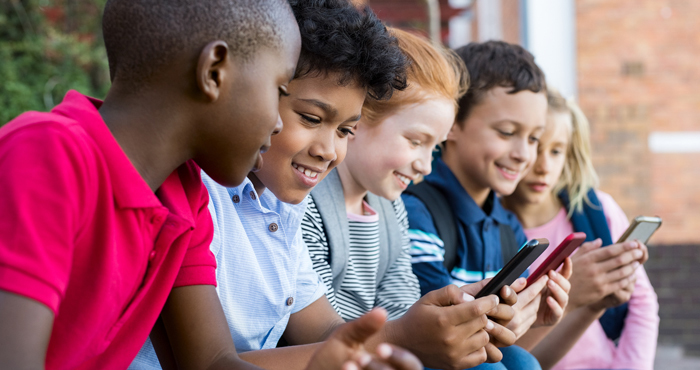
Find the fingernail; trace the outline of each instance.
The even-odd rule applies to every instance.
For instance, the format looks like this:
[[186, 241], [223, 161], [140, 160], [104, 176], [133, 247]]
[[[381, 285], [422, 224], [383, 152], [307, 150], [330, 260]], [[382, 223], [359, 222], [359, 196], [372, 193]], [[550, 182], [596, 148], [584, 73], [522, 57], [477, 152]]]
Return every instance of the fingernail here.
[[384, 359], [388, 359], [391, 355], [393, 351], [391, 347], [387, 344], [383, 343], [377, 347], [377, 352], [380, 357]]
[[463, 293], [463, 300], [466, 302], [474, 301], [475, 300], [474, 297], [466, 293]]
[[499, 298], [495, 296], [494, 295], [492, 300], [494, 301], [495, 305], [498, 305], [500, 302]]
[[555, 288], [556, 283], [552, 280], [551, 280], [548, 282], [548, 286], [553, 289]]
[[367, 365], [371, 362], [371, 357], [369, 354], [365, 353], [364, 353], [360, 355], [358, 359], [359, 364], [363, 367]]
[[488, 330], [492, 330], [495, 326], [495, 324], [490, 320], [488, 320], [486, 325], [486, 329]]
[[635, 261], [635, 263], [634, 261], [632, 265], [633, 269], [635, 269], [636, 270], [640, 265], [641, 264], [637, 261]]
[[353, 362], [348, 362], [347, 364], [346, 362], [345, 369], [348, 370], [359, 370], [358, 366]]
[[643, 252], [640, 250], [636, 250], [632, 253], [634, 253], [635, 258], [641, 258], [643, 256]]

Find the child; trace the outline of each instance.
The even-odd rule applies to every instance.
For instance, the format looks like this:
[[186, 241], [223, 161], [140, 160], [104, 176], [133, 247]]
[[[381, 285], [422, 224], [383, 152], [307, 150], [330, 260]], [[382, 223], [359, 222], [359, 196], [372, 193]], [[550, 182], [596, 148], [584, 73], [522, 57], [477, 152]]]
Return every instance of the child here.
[[[254, 165], [260, 166], [260, 152], [267, 148], [272, 133], [281, 129], [278, 112], [278, 93], [293, 76], [300, 46], [298, 29], [287, 3], [280, 0], [246, 1], [208, 1], [206, 8], [195, 2], [113, 0], [106, 3], [103, 27], [113, 85], [103, 103], [71, 91], [51, 113], [27, 112], [0, 129], [0, 169], [8, 175], [0, 184], [0, 363], [7, 368], [36, 368], [123, 369], [131, 362], [153, 327], [162, 329], [158, 348], [174, 353], [179, 366], [204, 368], [226, 364], [231, 368], [252, 368], [238, 359], [227, 329], [215, 289], [215, 261], [209, 247], [213, 231], [199, 166], [220, 183], [232, 186], [239, 184]], [[328, 365], [339, 367], [347, 360], [369, 362], [361, 347], [367, 336], [381, 327], [382, 314], [379, 310], [352, 325], [341, 328], [315, 358], [311, 368]], [[400, 361], [391, 355], [382, 357], [387, 362], [415, 367], [416, 361]]]
[[[464, 368], [479, 365], [487, 359], [499, 361], [501, 354], [495, 347], [487, 344], [488, 338], [483, 328], [500, 340], [512, 343], [513, 334], [501, 326], [485, 320], [483, 308], [495, 306], [494, 296], [474, 301], [466, 292], [473, 295], [480, 288], [473, 286], [461, 291], [455, 287], [446, 288], [420, 299], [419, 284], [411, 269], [406, 232], [406, 214], [399, 196], [413, 178], [430, 173], [431, 154], [435, 145], [444, 139], [453, 121], [457, 99], [466, 88], [466, 74], [463, 65], [453, 53], [434, 47], [426, 40], [401, 30], [393, 29], [401, 48], [411, 61], [408, 73], [409, 87], [404, 91], [396, 92], [389, 101], [367, 100], [362, 117], [348, 143], [348, 154], [344, 162], [312, 191], [302, 225], [303, 234], [316, 270], [325, 283], [329, 300], [344, 319], [353, 320], [375, 307], [386, 308], [391, 320], [379, 338], [410, 348], [427, 366], [445, 368]], [[507, 303], [497, 308], [506, 322], [513, 312]], [[506, 288], [506, 302], [513, 305], [515, 294]]]
[[[546, 102], [544, 76], [531, 54], [519, 46], [496, 41], [473, 43], [455, 51], [466, 63], [471, 79], [470, 89], [460, 100], [455, 122], [447, 136], [442, 155], [434, 164], [435, 171], [424, 179], [447, 206], [439, 212], [455, 215], [447, 220], [454, 223], [456, 236], [452, 241], [455, 245], [445, 246], [446, 235], [441, 235], [436, 228], [436, 211], [430, 212], [431, 205], [411, 194], [403, 195], [409, 219], [413, 269], [421, 283], [421, 289], [424, 294], [451, 284], [463, 285], [494, 276], [526, 240], [522, 228], [514, 215], [501, 207], [497, 194], [510, 194], [535, 160], [537, 142], [544, 128], [546, 111]], [[568, 272], [563, 276], [554, 272], [549, 275], [551, 282], [544, 277], [518, 294], [515, 317], [509, 324], [522, 346], [528, 349], [540, 338], [523, 337], [530, 327], [552, 325], [559, 320], [568, 299]], [[455, 250], [453, 266], [444, 266], [445, 250]], [[524, 285], [523, 278], [512, 285], [519, 291]], [[509, 238], [511, 253], [504, 253]], [[506, 364], [510, 369], [515, 364]]]
[[[617, 244], [601, 249], [600, 245], [609, 245], [620, 237], [629, 224], [624, 213], [609, 195], [595, 189], [598, 181], [592, 164], [588, 122], [579, 108], [571, 101], [567, 101], [558, 93], [549, 89], [548, 94], [549, 109], [546, 129], [539, 143], [538, 156], [531, 172], [523, 178], [513, 195], [503, 199], [504, 205], [516, 213], [525, 227], [525, 233], [530, 237], [547, 237], [553, 246], [557, 245], [572, 231], [585, 231], [589, 240], [599, 239], [580, 248], [573, 258], [574, 272], [571, 280], [572, 292], [566, 316], [541, 344], [551, 340], [558, 343], [557, 350], [548, 352], [542, 366], [558, 369], [602, 368], [653, 369], [659, 320], [656, 295], [641, 264], [646, 260], [646, 246], [637, 242]], [[597, 320], [606, 308], [628, 300], [629, 304], [627, 315], [616, 319], [624, 328], [621, 334], [612, 332], [612, 326], [604, 321], [611, 313]], [[532, 265], [537, 267], [550, 252], [551, 248]], [[591, 274], [597, 270], [597, 278]]]
[[[314, 270], [301, 234], [300, 222], [306, 207], [304, 200], [313, 187], [344, 159], [348, 140], [360, 116], [365, 99], [386, 99], [397, 89], [406, 88], [405, 72], [407, 61], [391, 35], [371, 11], [361, 12], [345, 0], [298, 0], [290, 2], [300, 30], [302, 47], [294, 79], [287, 86], [280, 99], [280, 115], [284, 123], [284, 131], [272, 137], [272, 147], [262, 155], [264, 166], [256, 172], [251, 172], [241, 185], [227, 188], [218, 184], [205, 173], [201, 175], [210, 195], [209, 207], [214, 221], [214, 236], [211, 247], [217, 261], [218, 292], [237, 352], [247, 352], [240, 357], [262, 366], [275, 361], [290, 369], [296, 364], [288, 358], [276, 360], [273, 353], [255, 350], [275, 348], [283, 334], [288, 344], [304, 344], [326, 340], [330, 329], [343, 323], [325, 299], [325, 287]], [[137, 369], [160, 368], [158, 358], [148, 341], [130, 368]]]

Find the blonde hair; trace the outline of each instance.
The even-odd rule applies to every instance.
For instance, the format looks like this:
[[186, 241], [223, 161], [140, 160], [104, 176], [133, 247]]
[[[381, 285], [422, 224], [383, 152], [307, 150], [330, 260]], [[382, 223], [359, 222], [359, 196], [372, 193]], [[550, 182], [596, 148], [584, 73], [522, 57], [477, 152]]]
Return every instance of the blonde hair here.
[[581, 212], [585, 203], [592, 205], [587, 195], [590, 190], [598, 187], [599, 179], [593, 165], [590, 138], [590, 127], [589, 122], [580, 108], [572, 99], [566, 99], [555, 89], [547, 87], [548, 109], [550, 113], [570, 113], [572, 123], [570, 141], [567, 149], [565, 165], [558, 182], [552, 191], [557, 194], [565, 188], [569, 196], [570, 206], [568, 212], [568, 218], [575, 212]]
[[403, 106], [419, 103], [433, 97], [443, 97], [454, 102], [456, 112], [458, 100], [468, 89], [469, 79], [464, 62], [453, 51], [442, 46], [433, 44], [425, 38], [396, 28], [389, 27], [389, 32], [398, 39], [398, 43], [401, 50], [410, 62], [407, 72], [408, 87], [403, 91], [395, 91], [389, 100], [367, 99], [363, 107], [362, 114], [370, 123], [379, 123]]

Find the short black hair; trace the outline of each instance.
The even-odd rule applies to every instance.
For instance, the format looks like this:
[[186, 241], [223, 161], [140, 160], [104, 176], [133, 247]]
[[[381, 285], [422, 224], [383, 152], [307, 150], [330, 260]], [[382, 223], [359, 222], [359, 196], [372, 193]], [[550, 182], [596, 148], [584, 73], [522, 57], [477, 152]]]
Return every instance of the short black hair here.
[[470, 85], [468, 91], [459, 101], [459, 106], [456, 121], [461, 124], [469, 115], [472, 108], [479, 103], [487, 91], [496, 87], [510, 87], [509, 94], [514, 94], [524, 90], [528, 90], [537, 93], [546, 90], [545, 76], [540, 68], [535, 64], [534, 56], [521, 46], [500, 41], [489, 41], [481, 43], [471, 43], [455, 50], [465, 63], [470, 76]]
[[289, 0], [300, 29], [302, 46], [295, 77], [302, 77], [310, 74], [341, 73], [340, 84], [355, 82], [367, 89], [369, 98], [381, 100], [390, 98], [394, 90], [404, 90], [407, 86], [406, 69], [409, 61], [399, 48], [397, 39], [390, 34], [385, 26], [367, 6], [361, 10], [356, 8], [349, 0]]
[[199, 53], [204, 46], [211, 41], [222, 40], [228, 44], [232, 56], [250, 60], [252, 55], [263, 46], [276, 47], [282, 44], [284, 30], [280, 29], [286, 18], [293, 25], [290, 6], [283, 0], [107, 0], [103, 17], [103, 32], [109, 65], [111, 80], [118, 78], [121, 82], [136, 83], [146, 80], [169, 62], [185, 53], [194, 55]]

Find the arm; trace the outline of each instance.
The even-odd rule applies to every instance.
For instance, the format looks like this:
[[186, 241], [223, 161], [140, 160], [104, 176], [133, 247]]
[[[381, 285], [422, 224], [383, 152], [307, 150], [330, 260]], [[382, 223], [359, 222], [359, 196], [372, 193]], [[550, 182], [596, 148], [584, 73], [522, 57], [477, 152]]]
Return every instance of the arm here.
[[51, 334], [54, 316], [52, 311], [43, 304], [28, 298], [3, 291], [0, 291], [0, 333], [0, 363], [5, 368], [44, 369], [47, 348]]

